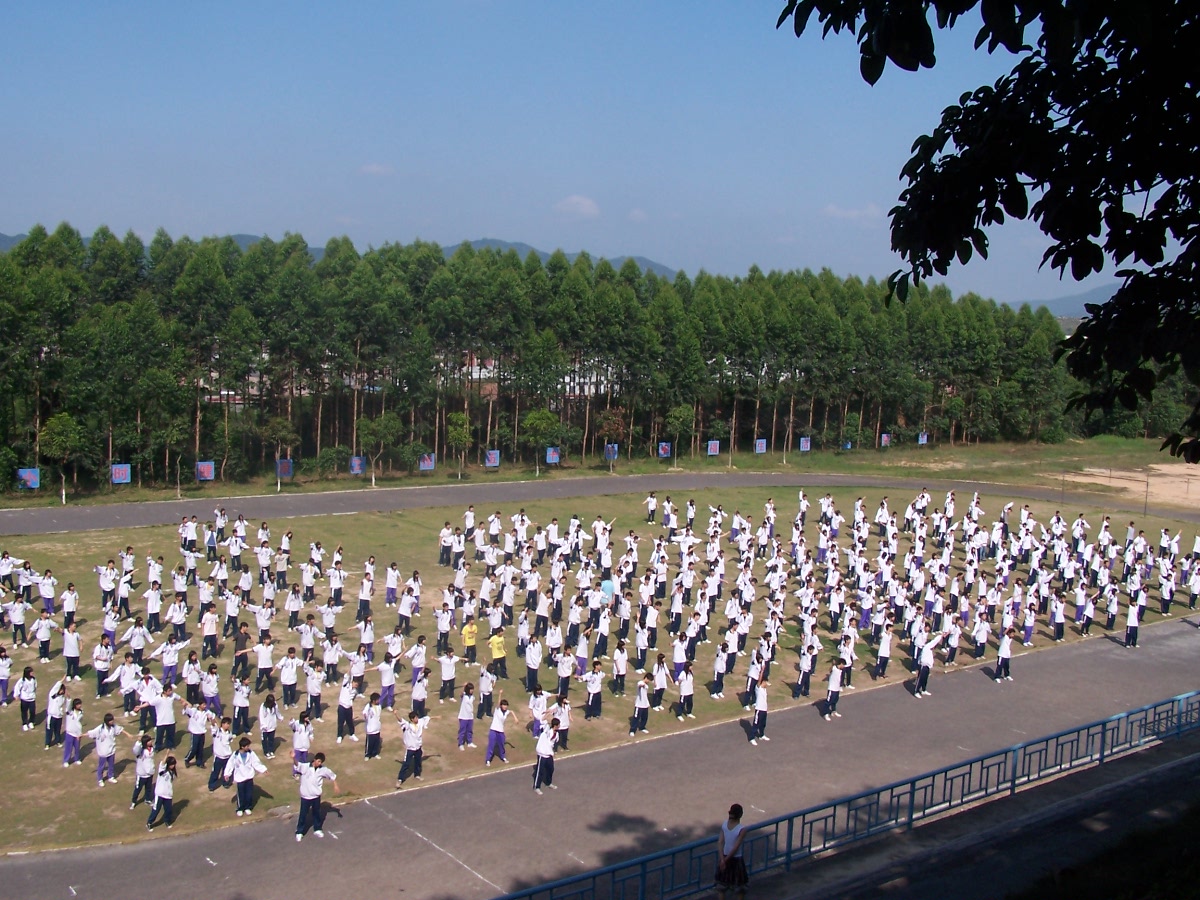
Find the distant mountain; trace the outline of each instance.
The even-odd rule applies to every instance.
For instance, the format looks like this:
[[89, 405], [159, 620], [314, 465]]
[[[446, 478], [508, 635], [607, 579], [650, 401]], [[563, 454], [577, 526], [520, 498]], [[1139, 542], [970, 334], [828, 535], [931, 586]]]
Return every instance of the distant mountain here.
[[[495, 249], [505, 252], [512, 248], [523, 259], [532, 251], [545, 263], [552, 254], [521, 242], [510, 242], [488, 238], [468, 242], [475, 250], [488, 249]], [[629, 257], [644, 271], [652, 271], [657, 275], [668, 280], [673, 280], [678, 270], [641, 256], [617, 256], [608, 260], [618, 271]], [[239, 233], [230, 236], [243, 251], [261, 240], [261, 236]], [[23, 234], [12, 236], [0, 234], [0, 253], [6, 252], [27, 236]], [[320, 261], [324, 254], [323, 246], [310, 246], [309, 251], [315, 262]], [[453, 255], [460, 244], [448, 245], [443, 245], [443, 252], [447, 258]], [[569, 261], [573, 262], [580, 253], [565, 253]], [[83, 237], [85, 245], [90, 241], [90, 237]], [[600, 258], [592, 254], [594, 260]]]
[[[1043, 305], [1057, 318], [1081, 319], [1086, 315], [1085, 304], [1101, 304], [1109, 300], [1120, 286], [1119, 282], [1113, 282], [1088, 291], [1048, 300], [1027, 301], [1031, 307], [1035, 309]], [[1021, 304], [1007, 304], [1016, 307]]]

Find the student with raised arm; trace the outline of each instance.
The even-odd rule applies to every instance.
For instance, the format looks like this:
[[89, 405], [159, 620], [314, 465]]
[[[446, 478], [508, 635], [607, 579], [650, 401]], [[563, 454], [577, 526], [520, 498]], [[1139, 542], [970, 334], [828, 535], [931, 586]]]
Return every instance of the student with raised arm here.
[[400, 789], [410, 775], [418, 781], [422, 780], [423, 735], [431, 720], [429, 716], [422, 717], [414, 710], [408, 714], [407, 720], [396, 717], [401, 727], [406, 756], [397, 777], [396, 787]]
[[557, 789], [557, 785], [553, 784], [554, 766], [554, 753], [557, 745], [560, 722], [559, 718], [553, 718], [538, 737], [535, 748], [536, 761], [533, 776], [535, 793], [539, 796], [543, 795], [542, 786], [546, 785], [552, 789]]

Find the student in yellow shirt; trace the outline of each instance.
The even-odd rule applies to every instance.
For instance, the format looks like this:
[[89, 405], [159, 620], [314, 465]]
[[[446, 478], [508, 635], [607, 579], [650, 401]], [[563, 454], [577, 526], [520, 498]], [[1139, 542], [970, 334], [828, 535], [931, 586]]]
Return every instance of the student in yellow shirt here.
[[475, 622], [473, 616], [468, 615], [465, 620], [461, 633], [463, 641], [464, 655], [466, 661], [468, 665], [477, 665], [477, 641], [478, 627]]
[[496, 677], [502, 679], [507, 679], [507, 652], [503, 627], [499, 627], [489, 639], [488, 644]]

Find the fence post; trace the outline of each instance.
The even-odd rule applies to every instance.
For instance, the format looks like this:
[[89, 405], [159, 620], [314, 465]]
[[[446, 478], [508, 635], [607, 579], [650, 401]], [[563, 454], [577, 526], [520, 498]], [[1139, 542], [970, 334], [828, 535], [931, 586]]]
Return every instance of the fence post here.
[[1103, 722], [1101, 726], [1100, 742], [1098, 763], [1103, 764], [1105, 761], [1106, 754], [1105, 750], [1107, 741], [1108, 722]]
[[643, 860], [639, 867], [640, 872], [639, 877], [637, 900], [645, 900], [646, 896], [646, 889], [647, 873], [646, 864]]
[[785, 853], [785, 871], [790, 872], [792, 863], [792, 852], [795, 817], [789, 817], [787, 822], [786, 837], [787, 846]]
[[912, 830], [914, 823], [915, 811], [916, 781], [914, 778], [909, 784], [909, 796], [907, 820], [907, 829]]
[[1009, 765], [1010, 769], [1010, 795], [1015, 795], [1017, 788], [1017, 762], [1019, 749], [1015, 747], [1010, 751]]
[[1184, 703], [1182, 697], [1177, 697], [1174, 701], [1176, 723], [1175, 732], [1176, 737], [1182, 735], [1183, 731], [1183, 717]]

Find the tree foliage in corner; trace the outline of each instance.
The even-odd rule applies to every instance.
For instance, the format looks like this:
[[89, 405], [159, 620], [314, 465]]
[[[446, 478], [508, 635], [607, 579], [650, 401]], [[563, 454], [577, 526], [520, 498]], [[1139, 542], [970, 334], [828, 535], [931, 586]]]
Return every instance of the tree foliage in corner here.
[[[977, 6], [983, 22], [974, 43], [991, 53], [1002, 47], [1019, 59], [1009, 74], [962, 96], [930, 134], [917, 137], [901, 174], [907, 184], [891, 214], [892, 247], [908, 265], [889, 278], [890, 290], [903, 301], [912, 285], [988, 249], [987, 229], [1010, 218], [1034, 220], [1049, 240], [1042, 262], [1079, 280], [1113, 262], [1123, 283], [1110, 302], [1088, 306], [1089, 316], [1063, 345], [1069, 371], [1090, 385], [1075, 401], [1089, 409], [1136, 408], [1162, 382], [1181, 371], [1193, 385], [1200, 384], [1200, 132], [1200, 96], [1192, 54], [1200, 37], [1200, 6], [1180, 0], [788, 0], [776, 27], [790, 20], [798, 38], [815, 17], [825, 36], [848, 31], [858, 38], [862, 78], [874, 85], [888, 62], [911, 72], [936, 65], [934, 29], [950, 29]], [[1200, 402], [1163, 445], [1189, 462], [1200, 462]]]

